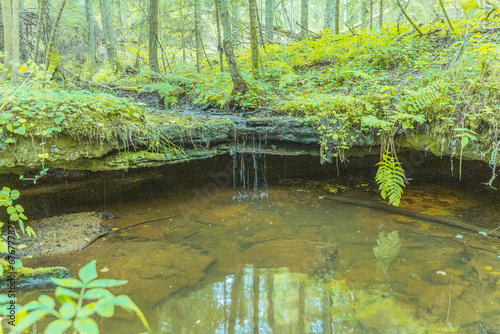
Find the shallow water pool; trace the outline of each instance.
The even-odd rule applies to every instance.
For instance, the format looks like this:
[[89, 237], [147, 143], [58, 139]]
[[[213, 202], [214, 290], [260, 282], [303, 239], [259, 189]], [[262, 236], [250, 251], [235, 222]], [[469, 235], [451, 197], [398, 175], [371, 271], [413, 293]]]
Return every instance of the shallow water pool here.
[[[32, 266], [63, 265], [75, 275], [82, 265], [96, 258], [100, 278], [128, 279], [127, 285], [111, 290], [116, 294], [128, 294], [145, 313], [155, 333], [436, 333], [440, 332], [485, 333], [500, 333], [500, 261], [497, 239], [460, 229], [361, 206], [336, 202], [322, 192], [307, 188], [270, 187], [266, 196], [248, 196], [231, 188], [211, 191], [209, 198], [198, 191], [186, 190], [175, 194], [160, 191], [147, 198], [139, 196], [107, 208], [117, 217], [108, 222], [117, 228], [142, 223], [100, 239], [82, 251], [28, 260], [24, 264]], [[103, 333], [138, 333], [144, 331], [138, 319], [124, 312], [117, 312], [116, 317], [104, 320], [100, 326]], [[22, 303], [35, 297], [37, 292], [21, 294]]]

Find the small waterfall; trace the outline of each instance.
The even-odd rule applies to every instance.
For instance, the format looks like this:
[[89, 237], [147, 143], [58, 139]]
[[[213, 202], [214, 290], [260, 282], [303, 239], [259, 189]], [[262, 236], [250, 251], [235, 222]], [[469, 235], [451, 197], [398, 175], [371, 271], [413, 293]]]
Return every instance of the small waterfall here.
[[[261, 138], [256, 139], [254, 136], [250, 146], [250, 142], [246, 143], [245, 137], [241, 137], [241, 147], [240, 144], [240, 139], [236, 137], [235, 146], [231, 151], [233, 159], [233, 186], [235, 190], [235, 194], [234, 199], [240, 200], [246, 198], [256, 199], [268, 197], [268, 188], [266, 170], [266, 155], [259, 152], [262, 146]], [[252, 187], [252, 181], [253, 183], [253, 190]]]

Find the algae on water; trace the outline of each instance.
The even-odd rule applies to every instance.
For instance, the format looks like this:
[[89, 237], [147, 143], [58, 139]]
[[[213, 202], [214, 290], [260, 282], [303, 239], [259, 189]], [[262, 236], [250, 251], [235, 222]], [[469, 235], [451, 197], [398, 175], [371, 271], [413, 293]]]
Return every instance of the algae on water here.
[[373, 252], [376, 258], [377, 264], [382, 270], [385, 274], [387, 270], [390, 263], [399, 255], [400, 249], [401, 244], [398, 231], [396, 230], [389, 233], [385, 231], [380, 232], [377, 242], [377, 246], [373, 247]]

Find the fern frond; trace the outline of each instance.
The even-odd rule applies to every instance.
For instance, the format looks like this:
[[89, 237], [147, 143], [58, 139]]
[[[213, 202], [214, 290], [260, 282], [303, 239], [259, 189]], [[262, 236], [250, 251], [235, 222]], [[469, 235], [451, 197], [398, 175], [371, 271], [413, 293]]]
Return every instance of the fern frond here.
[[375, 180], [379, 185], [379, 190], [381, 190], [381, 195], [383, 199], [389, 198], [389, 205], [399, 206], [405, 185], [405, 180], [404, 169], [400, 167], [401, 164], [391, 153], [387, 152], [383, 156], [383, 160], [376, 165], [380, 167], [379, 168], [376, 175]]

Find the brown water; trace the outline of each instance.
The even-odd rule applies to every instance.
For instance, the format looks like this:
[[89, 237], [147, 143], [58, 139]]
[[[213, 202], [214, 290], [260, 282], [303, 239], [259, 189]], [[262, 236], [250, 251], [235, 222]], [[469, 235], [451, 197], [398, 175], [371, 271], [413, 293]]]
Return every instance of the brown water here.
[[[108, 211], [119, 217], [110, 221], [113, 226], [121, 227], [140, 222], [144, 223], [97, 241], [83, 251], [25, 261], [30, 266], [63, 265], [75, 274], [82, 265], [96, 258], [101, 278], [128, 279], [128, 285], [111, 290], [116, 294], [128, 294], [145, 313], [155, 333], [447, 333], [500, 333], [500, 259], [497, 239], [451, 227], [359, 206], [339, 203], [323, 197], [324, 193], [305, 188], [269, 187], [267, 199], [235, 198], [234, 188], [204, 192], [186, 190], [174, 194], [159, 190], [148, 199], [139, 194], [130, 195], [132, 199], [108, 207]], [[116, 317], [104, 320], [100, 326], [102, 333], [138, 333], [144, 331], [138, 319], [123, 312], [117, 312]], [[374, 255], [374, 248], [382, 231], [399, 233], [399, 243], [378, 250], [379, 258]], [[438, 203], [429, 209], [427, 213], [439, 213], [438, 208], [444, 203]], [[446, 204], [460, 207], [460, 202], [452, 198]], [[25, 293], [22, 303], [34, 297], [33, 293]]]

